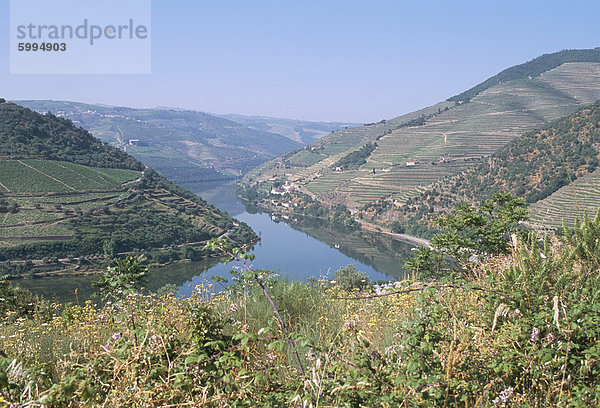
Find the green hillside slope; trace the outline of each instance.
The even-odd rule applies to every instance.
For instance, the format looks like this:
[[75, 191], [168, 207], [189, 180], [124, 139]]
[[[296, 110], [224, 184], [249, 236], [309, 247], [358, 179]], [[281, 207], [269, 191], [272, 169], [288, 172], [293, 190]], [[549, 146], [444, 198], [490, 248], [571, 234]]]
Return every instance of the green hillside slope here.
[[89, 166], [121, 168], [137, 170], [143, 170], [143, 165], [130, 156], [103, 143], [84, 130], [74, 127], [70, 121], [51, 115], [34, 115], [28, 109], [24, 109], [17, 105], [4, 102], [0, 111], [0, 130], [2, 137], [2, 142], [0, 146], [0, 157], [6, 158], [17, 157], [37, 157], [54, 160], [64, 160]]
[[540, 129], [528, 133], [514, 140], [479, 165], [459, 175], [447, 178], [435, 183], [417, 195], [402, 202], [388, 200], [378, 203], [379, 215], [375, 204], [366, 208], [364, 215], [378, 218], [380, 222], [399, 221], [409, 226], [419, 223], [424, 224], [452, 208], [460, 201], [479, 202], [488, 198], [494, 191], [509, 191], [533, 204], [530, 209], [532, 216], [529, 225], [536, 229], [552, 229], [561, 226], [563, 217], [569, 224], [585, 210], [595, 213], [600, 205], [598, 169], [600, 162], [600, 100], [593, 105], [582, 108], [573, 114], [558, 120]]
[[511, 67], [503, 71], [470, 89], [460, 94], [448, 99], [448, 101], [468, 101], [480, 93], [488, 89], [497, 84], [508, 81], [518, 79], [526, 79], [532, 77], [536, 77], [563, 64], [571, 62], [595, 62], [600, 63], [600, 47], [594, 49], [580, 50], [565, 50], [555, 53], [543, 55], [525, 63]]
[[240, 175], [262, 163], [288, 151], [299, 148], [301, 144], [284, 136], [259, 129], [254, 129], [234, 121], [200, 112], [169, 109], [137, 109], [61, 101], [18, 101], [17, 103], [40, 113], [51, 112], [58, 116], [72, 120], [75, 124], [86, 129], [102, 140], [126, 151], [147, 165], [152, 167], [170, 179], [180, 183], [225, 179]]
[[199, 249], [202, 242], [213, 237], [224, 236], [246, 243], [256, 238], [250, 229], [209, 205], [200, 198], [171, 182], [125, 153], [101, 142], [86, 131], [75, 127], [67, 120], [50, 115], [41, 115], [11, 103], [0, 103], [0, 262], [1, 273], [20, 274], [27, 270], [41, 273], [58, 269], [84, 270], [91, 269], [105, 258], [126, 252], [147, 252], [154, 260], [163, 262], [184, 257], [203, 257]]
[[[427, 186], [446, 177], [458, 174], [480, 163], [507, 143], [525, 133], [572, 113], [580, 107], [600, 100], [600, 63], [596, 62], [598, 50], [583, 50], [578, 62], [563, 63], [536, 76], [519, 77], [484, 87], [467, 102], [448, 101], [414, 113], [363, 127], [336, 132], [293, 154], [285, 154], [247, 174], [242, 183], [245, 188], [257, 187], [264, 191], [269, 190], [270, 179], [276, 178], [295, 184], [300, 192], [307, 194], [327, 205], [343, 204], [356, 211], [385, 198], [403, 205], [407, 199], [417, 196]], [[336, 163], [353, 152], [358, 151], [370, 142], [377, 142], [377, 147], [358, 168], [337, 168]], [[515, 71], [528, 73], [540, 71], [538, 61], [534, 60]], [[562, 61], [563, 52], [543, 57], [545, 61]], [[543, 66], [550, 69], [553, 64], [547, 63]]]
[[569, 226], [573, 226], [575, 218], [583, 219], [584, 211], [592, 218], [600, 207], [600, 170], [597, 170], [592, 173], [586, 175], [575, 180], [574, 182], [564, 186], [548, 197], [535, 203], [530, 206], [531, 219], [526, 223], [532, 228], [536, 230], [549, 230], [561, 228], [563, 220]]

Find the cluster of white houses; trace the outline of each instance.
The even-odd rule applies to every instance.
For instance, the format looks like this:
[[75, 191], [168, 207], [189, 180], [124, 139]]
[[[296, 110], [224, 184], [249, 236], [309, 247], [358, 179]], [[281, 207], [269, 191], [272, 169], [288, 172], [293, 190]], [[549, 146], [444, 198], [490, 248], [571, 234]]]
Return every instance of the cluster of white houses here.
[[280, 187], [274, 188], [272, 188], [271, 193], [271, 194], [284, 196], [285, 195], [290, 192], [296, 190], [297, 188], [298, 187], [293, 184], [285, 184]]

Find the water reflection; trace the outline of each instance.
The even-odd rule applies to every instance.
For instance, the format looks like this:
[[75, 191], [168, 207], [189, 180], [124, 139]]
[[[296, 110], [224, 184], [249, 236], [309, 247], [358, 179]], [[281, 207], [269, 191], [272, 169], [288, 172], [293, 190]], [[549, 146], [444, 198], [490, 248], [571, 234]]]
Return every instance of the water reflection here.
[[[185, 186], [217, 207], [251, 226], [262, 238], [253, 251], [256, 257], [252, 267], [274, 271], [293, 280], [306, 280], [312, 277], [323, 278], [331, 278], [336, 270], [348, 264], [356, 264], [356, 269], [365, 273], [374, 281], [400, 278], [405, 272], [402, 266], [413, 245], [405, 243], [384, 235], [376, 235], [339, 225], [325, 223], [321, 220], [300, 220], [289, 225], [283, 222], [274, 222], [269, 215], [244, 206], [235, 196], [235, 188], [233, 183], [204, 183]], [[222, 265], [215, 259], [196, 262], [176, 264], [160, 268], [153, 268], [150, 273], [148, 286], [150, 290], [157, 290], [167, 284], [176, 285], [181, 295], [189, 295], [195, 285], [208, 282], [212, 276], [230, 277], [230, 272], [234, 264]], [[21, 281], [21, 285], [45, 296], [64, 301], [82, 301], [89, 298], [93, 291], [91, 284], [93, 277], [70, 277], [27, 280]], [[75, 294], [76, 288], [78, 292], [77, 298]]]
[[[233, 183], [217, 185], [197, 185], [188, 187], [214, 205], [250, 225], [262, 238], [253, 251], [257, 259], [251, 264], [255, 268], [272, 270], [289, 279], [298, 280], [306, 280], [312, 277], [323, 278], [331, 278], [336, 270], [348, 264], [356, 264], [357, 270], [364, 272], [374, 281], [396, 279], [402, 277], [406, 272], [403, 267], [404, 261], [410, 254], [413, 244], [406, 243], [385, 235], [375, 235], [341, 225], [330, 223], [325, 223], [321, 220], [302, 219], [289, 224], [279, 221], [273, 221], [269, 215], [258, 212], [255, 208], [244, 207], [235, 196]], [[205, 272], [198, 270], [198, 274], [180, 287], [179, 292], [187, 296], [195, 285], [209, 282], [212, 276], [230, 277], [231, 267], [238, 267], [232, 264], [215, 266]]]
[[[323, 242], [313, 237], [310, 233], [300, 230], [297, 224], [295, 228], [285, 223], [272, 221], [268, 214], [243, 212], [235, 217], [247, 223], [261, 236], [261, 241], [252, 252], [256, 257], [252, 264], [253, 268], [273, 271], [292, 280], [305, 281], [312, 277], [321, 278], [332, 278], [335, 271], [348, 264], [356, 264], [357, 269], [365, 273], [373, 280], [393, 280], [395, 276], [378, 270], [368, 263], [364, 263], [341, 252], [334, 246], [349, 248], [353, 244], [352, 240], [357, 240], [365, 248], [367, 243], [351, 234], [342, 234], [330, 237], [331, 242]], [[180, 293], [187, 296], [195, 285], [208, 282], [212, 276], [228, 277], [232, 267], [236, 264], [223, 265], [219, 264], [193, 278], [180, 287]], [[380, 257], [379, 253], [375, 248], [373, 257]]]

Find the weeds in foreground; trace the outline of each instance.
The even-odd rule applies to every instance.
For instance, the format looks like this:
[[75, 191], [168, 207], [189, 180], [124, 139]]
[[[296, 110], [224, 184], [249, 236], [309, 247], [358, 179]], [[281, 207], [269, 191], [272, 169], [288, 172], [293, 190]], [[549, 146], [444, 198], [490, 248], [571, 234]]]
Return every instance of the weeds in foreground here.
[[[322, 282], [302, 283], [274, 280], [257, 270], [262, 286], [252, 279], [241, 279], [224, 292], [214, 293], [207, 287], [199, 287], [191, 298], [127, 293], [124, 298], [101, 306], [91, 304], [62, 306], [48, 305], [39, 313], [8, 309], [0, 327], [0, 393], [5, 405], [60, 407], [163, 407], [176, 406], [237, 407], [415, 407], [494, 407], [597, 406], [600, 401], [600, 280], [596, 267], [600, 254], [600, 217], [590, 220], [586, 218], [560, 240], [540, 242], [532, 237], [514, 241], [511, 254], [490, 259], [450, 282], [405, 280], [387, 288], [387, 293], [376, 293], [369, 287], [354, 289]], [[264, 289], [276, 305], [282, 320], [276, 318]], [[294, 349], [307, 373], [302, 376]]]

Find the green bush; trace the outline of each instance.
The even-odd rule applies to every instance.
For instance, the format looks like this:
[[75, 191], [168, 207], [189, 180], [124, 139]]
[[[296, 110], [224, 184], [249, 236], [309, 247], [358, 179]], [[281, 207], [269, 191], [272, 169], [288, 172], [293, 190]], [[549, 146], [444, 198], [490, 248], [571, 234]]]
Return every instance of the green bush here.
[[334, 279], [336, 283], [341, 289], [346, 291], [359, 290], [363, 290], [369, 286], [369, 280], [368, 276], [364, 273], [356, 270], [354, 265], [348, 265], [337, 270], [334, 275]]

